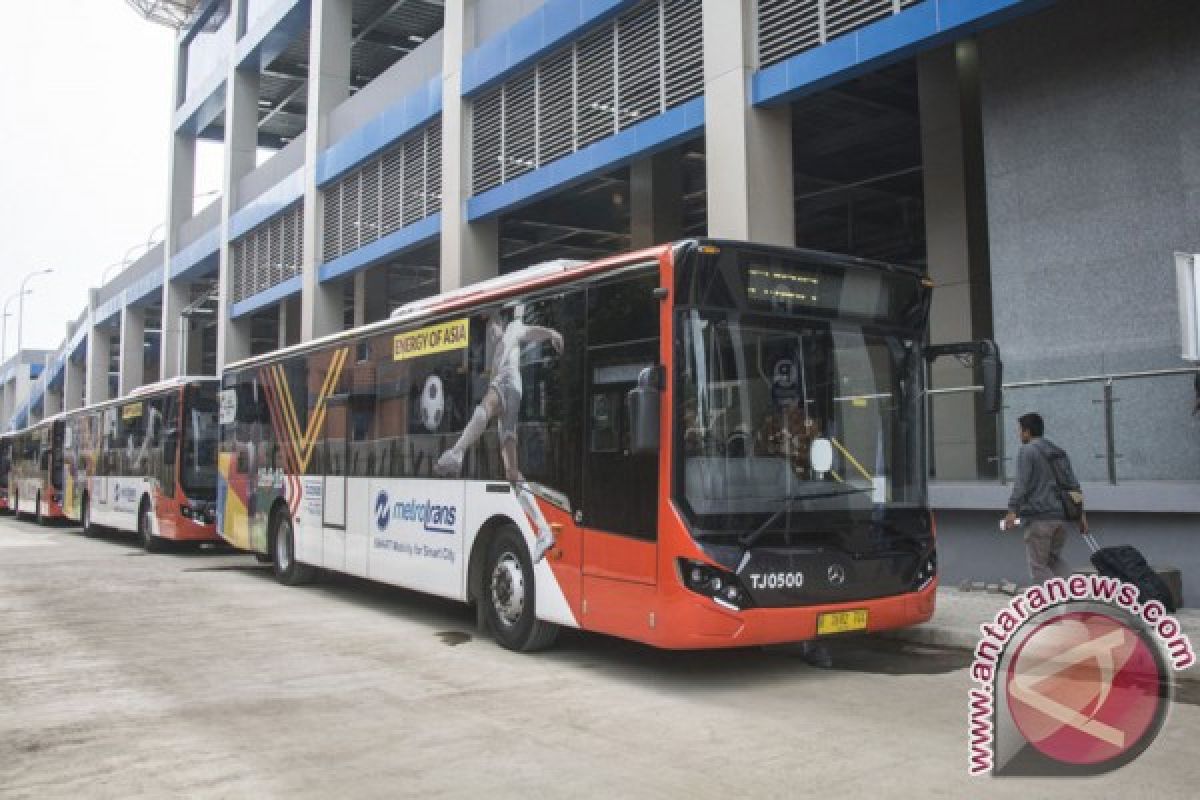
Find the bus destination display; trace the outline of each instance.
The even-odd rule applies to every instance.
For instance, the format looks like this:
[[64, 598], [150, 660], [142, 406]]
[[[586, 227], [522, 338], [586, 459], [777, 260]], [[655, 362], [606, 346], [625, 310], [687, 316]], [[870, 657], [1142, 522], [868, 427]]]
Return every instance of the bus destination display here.
[[820, 276], [813, 272], [788, 269], [777, 265], [752, 263], [746, 266], [746, 291], [748, 299], [752, 304], [779, 310], [789, 310], [797, 306], [810, 307], [819, 305]]

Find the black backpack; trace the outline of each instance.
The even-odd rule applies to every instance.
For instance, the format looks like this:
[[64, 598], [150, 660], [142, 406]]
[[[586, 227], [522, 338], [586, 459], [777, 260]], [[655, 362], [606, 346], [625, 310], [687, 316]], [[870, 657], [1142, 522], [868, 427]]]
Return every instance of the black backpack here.
[[1067, 520], [1076, 521], [1081, 520], [1084, 510], [1084, 502], [1083, 493], [1076, 478], [1067, 455], [1064, 451], [1056, 447], [1051, 452], [1044, 447], [1036, 447], [1050, 469], [1063, 510], [1064, 516]]

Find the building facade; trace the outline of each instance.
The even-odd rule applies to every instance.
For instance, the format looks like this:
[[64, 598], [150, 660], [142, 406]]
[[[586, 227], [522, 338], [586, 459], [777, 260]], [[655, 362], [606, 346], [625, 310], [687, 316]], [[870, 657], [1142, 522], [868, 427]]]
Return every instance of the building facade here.
[[[99, 289], [10, 419], [18, 427], [54, 410], [106, 399], [160, 376], [208, 374], [237, 359], [382, 318], [403, 302], [557, 257], [592, 258], [685, 236], [707, 235], [809, 247], [922, 265], [936, 283], [932, 341], [994, 338], [1007, 367], [1004, 414], [981, 414], [971, 368], [940, 364], [932, 373], [931, 499], [938, 512], [944, 579], [1024, 579], [1023, 547], [997, 530], [1015, 466], [1015, 416], [1037, 409], [1082, 476], [1094, 525], [1106, 540], [1137, 543], [1155, 562], [1181, 567], [1189, 595], [1200, 598], [1200, 553], [1192, 543], [1200, 517], [1200, 434], [1195, 366], [1182, 361], [1172, 254], [1200, 252], [1200, 10], [1186, 0], [350, 0], [207, 0], [177, 37], [165, 241]], [[201, 206], [193, 192], [197, 141], [223, 143], [224, 191]], [[1073, 541], [1067, 556], [1083, 563], [1087, 551]]]

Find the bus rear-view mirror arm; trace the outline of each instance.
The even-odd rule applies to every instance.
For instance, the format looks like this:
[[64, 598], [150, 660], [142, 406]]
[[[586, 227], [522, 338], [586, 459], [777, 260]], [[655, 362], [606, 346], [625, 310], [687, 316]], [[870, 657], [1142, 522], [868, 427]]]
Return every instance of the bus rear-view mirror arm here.
[[983, 408], [986, 413], [999, 413], [1001, 409], [1002, 397], [1003, 366], [997, 345], [991, 340], [979, 340], [977, 341], [932, 345], [925, 348], [924, 353], [927, 363], [931, 363], [941, 356], [967, 356], [973, 360], [973, 364], [979, 366], [982, 380]]

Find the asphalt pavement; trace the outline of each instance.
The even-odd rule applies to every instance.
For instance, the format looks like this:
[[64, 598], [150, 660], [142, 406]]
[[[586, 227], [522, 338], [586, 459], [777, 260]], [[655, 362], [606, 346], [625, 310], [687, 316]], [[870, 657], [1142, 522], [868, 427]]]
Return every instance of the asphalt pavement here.
[[836, 641], [833, 669], [815, 669], [790, 648], [674, 653], [586, 633], [570, 632], [549, 652], [523, 656], [503, 650], [474, 630], [474, 615], [462, 605], [349, 578], [331, 577], [299, 590], [278, 586], [266, 568], [245, 555], [189, 550], [147, 556], [126, 537], [86, 539], [70, 528], [46, 529], [0, 517], [0, 796], [17, 798], [254, 797], [689, 798], [796, 797], [1191, 797], [1200, 783], [1200, 709], [1191, 701], [1177, 703], [1159, 739], [1139, 760], [1099, 781], [970, 779], [966, 773], [967, 651], [878, 637]]

